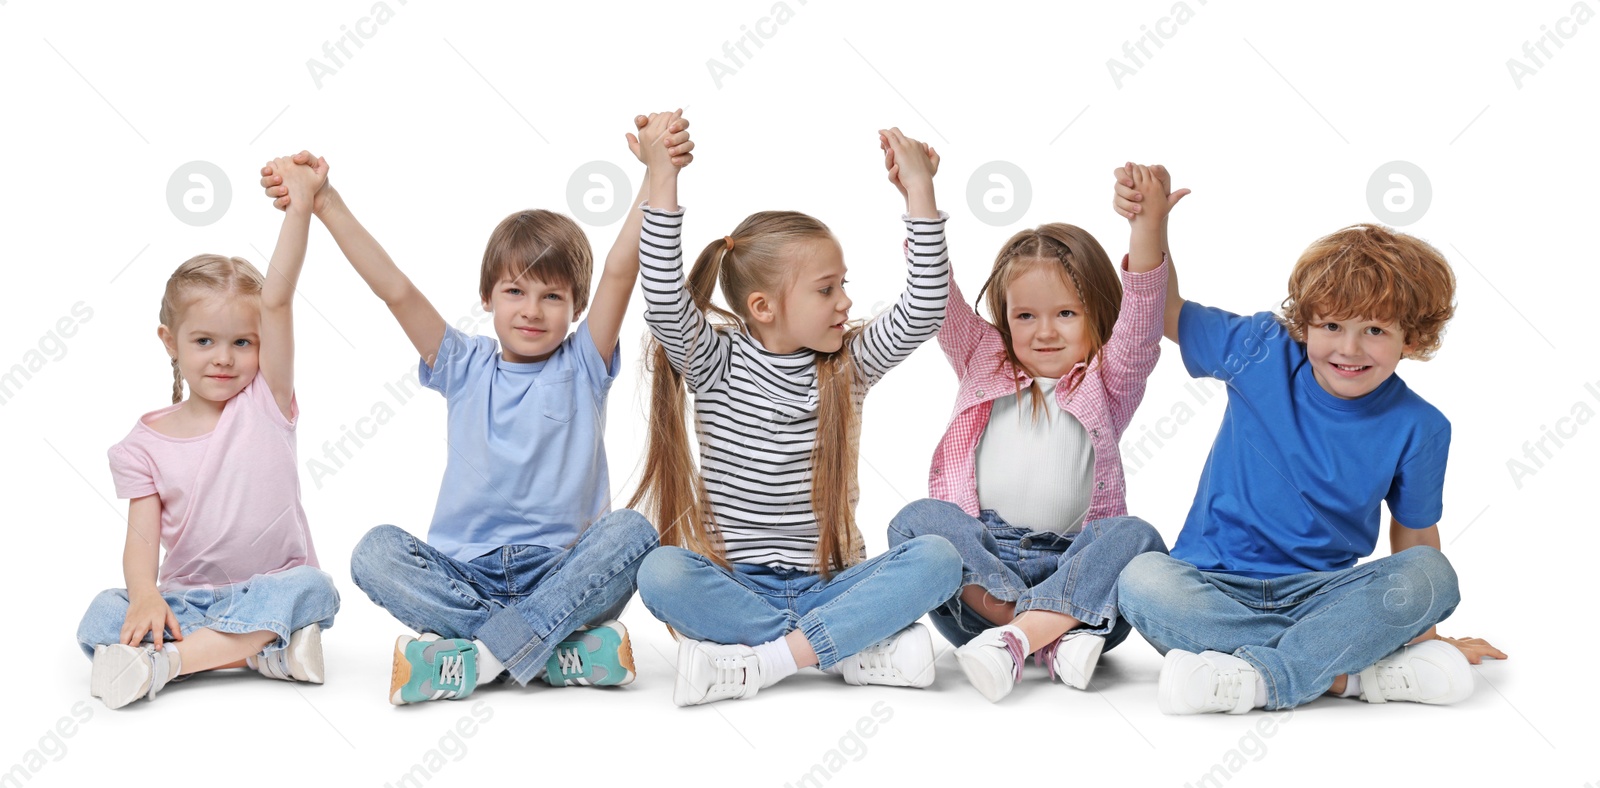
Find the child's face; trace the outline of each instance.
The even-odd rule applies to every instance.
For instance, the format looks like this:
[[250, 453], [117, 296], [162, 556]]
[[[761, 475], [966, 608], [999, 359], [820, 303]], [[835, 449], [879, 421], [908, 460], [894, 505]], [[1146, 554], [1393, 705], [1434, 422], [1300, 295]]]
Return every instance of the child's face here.
[[493, 313], [494, 328], [502, 349], [502, 358], [507, 362], [522, 363], [542, 361], [549, 357], [562, 343], [575, 316], [571, 289], [565, 286], [550, 285], [525, 275], [515, 280], [502, 279], [496, 283], [484, 308]]
[[169, 352], [177, 358], [179, 371], [192, 396], [215, 402], [225, 402], [243, 390], [255, 377], [259, 368], [259, 303], [256, 298], [215, 295], [194, 300], [183, 307], [176, 327], [161, 326], [158, 332]]
[[1053, 260], [1029, 266], [1013, 277], [1006, 287], [1007, 315], [1013, 351], [1024, 368], [1033, 378], [1057, 379], [1067, 374], [1088, 356], [1089, 341], [1084, 306], [1075, 287], [1058, 270]]
[[1318, 315], [1305, 328], [1307, 353], [1317, 382], [1326, 392], [1343, 399], [1355, 399], [1370, 393], [1394, 373], [1398, 363], [1410, 347], [1405, 342], [1403, 331], [1397, 322], [1354, 318], [1339, 319]]
[[821, 353], [833, 353], [843, 346], [844, 326], [853, 303], [844, 290], [846, 270], [840, 245], [833, 238], [816, 238], [794, 243], [788, 250], [795, 268], [792, 280], [775, 309], [772, 336], [780, 338], [769, 350], [784, 352], [791, 346], [808, 348]]

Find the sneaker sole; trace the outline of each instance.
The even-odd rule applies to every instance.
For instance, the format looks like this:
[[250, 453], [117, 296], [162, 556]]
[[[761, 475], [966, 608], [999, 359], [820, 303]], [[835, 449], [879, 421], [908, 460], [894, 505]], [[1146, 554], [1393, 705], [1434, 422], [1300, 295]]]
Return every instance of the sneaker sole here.
[[146, 696], [150, 686], [149, 657], [144, 654], [142, 649], [118, 645], [97, 647], [91, 670], [91, 696], [100, 697], [108, 709], [118, 709]]
[[1084, 650], [1086, 657], [1071, 659], [1072, 662], [1087, 665], [1080, 675], [1069, 675], [1068, 671], [1061, 670], [1061, 660], [1057, 660], [1057, 674], [1066, 685], [1081, 690], [1087, 690], [1105, 645], [1104, 637], [1081, 636], [1068, 641], [1062, 646]]
[[1009, 694], [1012, 688], [1004, 685], [1003, 679], [996, 679], [981, 659], [969, 657], [957, 648], [956, 655], [957, 661], [968, 681], [990, 702], [997, 702]]
[[617, 653], [618, 662], [625, 672], [622, 680], [605, 686], [624, 686], [632, 683], [636, 677], [636, 672], [630, 637], [626, 628], [620, 621], [612, 620], [602, 625], [612, 627], [619, 633], [620, 637]]
[[698, 701], [691, 697], [692, 688], [688, 678], [684, 672], [685, 668], [692, 660], [694, 649], [694, 641], [680, 637], [678, 644], [675, 666], [675, 679], [673, 695], [673, 703], [680, 707], [685, 707], [698, 704], [704, 701], [704, 695]]
[[411, 665], [405, 654], [405, 645], [413, 639], [404, 635], [398, 637], [395, 644], [391, 677], [391, 690], [389, 699], [392, 704], [398, 706], [407, 705], [406, 701], [402, 699], [402, 690], [411, 679]]
[[296, 680], [316, 684], [324, 684], [324, 660], [321, 642], [321, 624], [313, 624], [292, 633], [287, 649], [287, 658], [291, 672]]

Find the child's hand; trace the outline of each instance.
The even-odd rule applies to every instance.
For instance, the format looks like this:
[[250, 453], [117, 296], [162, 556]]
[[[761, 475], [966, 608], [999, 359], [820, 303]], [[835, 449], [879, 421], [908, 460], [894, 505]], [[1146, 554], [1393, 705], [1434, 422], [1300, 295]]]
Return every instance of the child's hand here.
[[159, 593], [153, 591], [146, 594], [134, 595], [130, 593], [130, 603], [120, 635], [120, 642], [125, 645], [139, 646], [148, 632], [152, 636], [155, 649], [161, 649], [165, 630], [172, 633], [171, 640], [180, 642], [183, 638], [180, 626], [170, 607]]
[[325, 160], [319, 158], [309, 164], [296, 164], [291, 157], [280, 157], [270, 162], [276, 176], [283, 181], [281, 188], [287, 191], [287, 208], [310, 210], [316, 194], [326, 182], [328, 168]]
[[313, 213], [320, 213], [335, 191], [327, 181], [328, 166], [324, 159], [313, 155], [304, 150], [285, 159], [276, 159], [262, 168], [260, 183], [268, 197], [274, 198], [274, 207], [285, 211], [291, 203], [292, 197], [289, 190], [284, 184], [284, 174], [290, 168], [277, 162], [285, 160], [295, 165], [304, 165], [316, 171], [319, 179], [317, 187], [311, 200]]
[[1470, 664], [1480, 664], [1485, 657], [1500, 660], [1508, 659], [1507, 655], [1481, 638], [1452, 638], [1439, 635], [1435, 635], [1438, 639], [1453, 645], [1462, 652]]
[[[681, 110], [679, 110], [677, 119], [669, 123], [666, 128], [666, 136], [663, 143], [671, 155], [671, 166], [681, 169], [693, 161], [694, 142], [690, 141], [688, 131], [689, 121], [681, 117]], [[640, 139], [630, 132], [626, 137], [631, 152], [643, 163], [648, 164], [641, 149]], [[654, 113], [650, 116], [638, 115], [634, 120], [637, 129], [647, 140], [652, 138], [644, 132], [650, 121], [658, 115], [667, 113]]]
[[[1143, 203], [1146, 195], [1136, 187], [1133, 173], [1136, 165], [1130, 162], [1115, 170], [1116, 183], [1113, 207], [1116, 213], [1132, 221], [1136, 216], [1144, 211]], [[1190, 189], [1182, 189], [1172, 192], [1170, 186], [1170, 176], [1164, 166], [1159, 164], [1150, 166], [1148, 170], [1159, 184], [1161, 193], [1166, 195], [1164, 215], [1184, 196], [1190, 193]]]
[[[669, 130], [676, 125], [687, 126], [687, 122], [681, 119], [681, 109], [670, 113], [651, 113], [641, 125], [637, 116], [635, 122], [639, 133], [637, 137], [632, 134], [627, 135], [630, 147], [638, 158], [650, 169], [664, 171], [670, 168], [675, 171], [686, 164], [678, 164], [672, 141], [675, 135]], [[687, 142], [687, 133], [681, 132], [688, 150], [692, 150], [692, 143]]]
[[923, 184], [931, 189], [932, 179], [937, 172], [940, 161], [940, 157], [931, 145], [905, 137], [896, 127], [886, 130], [879, 130], [880, 147], [885, 153], [885, 165], [890, 181], [904, 197], [909, 197], [906, 183]]

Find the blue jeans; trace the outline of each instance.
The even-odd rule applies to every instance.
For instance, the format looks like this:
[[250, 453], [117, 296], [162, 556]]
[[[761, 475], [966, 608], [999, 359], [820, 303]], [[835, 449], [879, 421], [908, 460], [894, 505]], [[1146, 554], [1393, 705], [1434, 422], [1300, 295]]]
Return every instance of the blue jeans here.
[[1163, 654], [1172, 649], [1230, 653], [1247, 661], [1262, 675], [1268, 691], [1268, 709], [1286, 709], [1308, 702], [1325, 693], [1338, 675], [1360, 672], [1451, 615], [1459, 600], [1456, 574], [1441, 551], [1420, 545], [1393, 555], [1339, 571], [1302, 573], [1264, 580], [1202, 570], [1168, 555], [1141, 555], [1126, 568], [1119, 579], [1121, 613]]
[[734, 564], [731, 571], [690, 550], [672, 546], [662, 546], [647, 556], [638, 574], [640, 598], [654, 615], [685, 637], [723, 644], [757, 645], [775, 640], [796, 629], [802, 631], [825, 669], [910, 625], [953, 592], [960, 576], [959, 557], [945, 540], [929, 537], [908, 542], [824, 579], [820, 574], [756, 564]]
[[[1085, 624], [1081, 631], [1106, 638], [1105, 649], [1113, 648], [1128, 636], [1132, 628], [1118, 616], [1117, 576], [1135, 556], [1148, 552], [1167, 553], [1160, 533], [1139, 517], [1125, 516], [1088, 521], [1077, 535], [1063, 535], [1007, 525], [993, 510], [983, 510], [976, 519], [954, 504], [936, 499], [922, 499], [905, 506], [890, 523], [888, 537], [891, 546], [924, 535], [942, 536], [954, 546], [963, 560], [962, 586], [979, 585], [1000, 601], [1015, 602], [1017, 614], [1033, 609], [1070, 615]], [[959, 646], [995, 625], [971, 609], [955, 593], [931, 613], [934, 623], [950, 642]]]
[[454, 559], [392, 524], [375, 527], [364, 536], [351, 554], [352, 579], [373, 601], [417, 632], [432, 632], [446, 638], [479, 639], [506, 668], [511, 678], [523, 686], [535, 678], [559, 643], [583, 625], [619, 616], [633, 593], [635, 576], [641, 558], [658, 543], [655, 530], [644, 517], [629, 509], [610, 513], [586, 529], [570, 549], [523, 545], [505, 546], [467, 562]]
[[[184, 637], [202, 628], [233, 634], [271, 630], [278, 638], [263, 650], [269, 652], [285, 647], [291, 632], [318, 623], [324, 629], [331, 627], [341, 601], [330, 575], [312, 566], [300, 566], [279, 572], [253, 576], [243, 582], [211, 588], [172, 589], [161, 593], [178, 622]], [[84, 653], [92, 658], [95, 646], [119, 643], [130, 602], [126, 589], [116, 588], [100, 592], [91, 603], [80, 624], [77, 637]], [[152, 635], [146, 635], [145, 642], [153, 642]]]

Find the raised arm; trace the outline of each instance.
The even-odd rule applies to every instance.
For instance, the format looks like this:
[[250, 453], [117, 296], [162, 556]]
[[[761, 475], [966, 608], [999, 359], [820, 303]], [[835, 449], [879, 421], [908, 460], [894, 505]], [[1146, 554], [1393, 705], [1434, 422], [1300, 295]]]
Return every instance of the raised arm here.
[[261, 328], [260, 371], [285, 418], [292, 418], [294, 344], [292, 307], [295, 291], [306, 253], [313, 196], [326, 181], [328, 165], [321, 159], [302, 165], [296, 165], [288, 158], [278, 158], [271, 165], [283, 176], [288, 193], [299, 200], [287, 209], [266, 275], [261, 298]]
[[[1170, 190], [1170, 177], [1163, 165], [1153, 165], [1147, 169], [1159, 185], [1159, 192], [1166, 195], [1165, 205], [1159, 211], [1161, 218], [1157, 225], [1157, 250], [1153, 260], [1146, 268], [1135, 269], [1137, 254], [1130, 244], [1130, 270], [1150, 270], [1159, 265], [1161, 252], [1166, 252], [1169, 269], [1164, 312], [1164, 337], [1179, 344], [1178, 323], [1184, 301], [1179, 292], [1176, 272], [1167, 235], [1167, 220], [1171, 208], [1183, 197], [1190, 193], [1190, 189]], [[1145, 194], [1135, 187], [1134, 166], [1131, 162], [1115, 170], [1116, 186], [1113, 207], [1117, 213], [1129, 219], [1134, 226], [1134, 241], [1138, 242], [1138, 216], [1145, 212]], [[1146, 251], [1143, 256], [1147, 263], [1150, 258], [1150, 252]]]
[[[312, 211], [324, 224], [356, 271], [373, 291], [388, 307], [419, 354], [431, 367], [446, 330], [446, 322], [433, 306], [400, 270], [382, 247], [353, 215], [331, 183], [325, 183], [314, 197]], [[282, 176], [271, 166], [263, 169], [261, 183], [269, 197], [276, 197], [275, 206], [287, 209], [293, 206], [296, 198], [282, 185]], [[295, 164], [315, 158], [303, 151], [294, 157]]]
[[855, 339], [852, 348], [856, 362], [869, 385], [903, 361], [923, 342], [935, 335], [943, 322], [950, 291], [950, 265], [944, 237], [944, 217], [936, 207], [933, 182], [939, 159], [931, 146], [905, 136], [897, 127], [880, 131], [880, 146], [885, 148], [889, 179], [905, 197], [907, 234], [905, 249], [908, 269], [906, 287], [890, 311], [876, 317]]
[[[609, 363], [618, 340], [625, 315], [639, 272], [639, 243], [643, 221], [642, 205], [650, 194], [648, 178], [641, 186], [619, 234], [605, 261], [600, 281], [595, 290], [588, 318], [589, 330], [603, 363]], [[666, 148], [672, 165], [680, 169], [692, 161], [693, 142], [688, 139], [688, 121], [676, 113], [666, 113], [663, 124], [652, 125], [652, 117], [636, 116], [635, 125], [643, 139], [629, 133], [626, 138], [635, 155], [644, 161], [644, 146], [661, 146]]]

